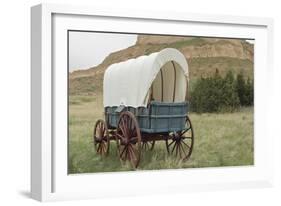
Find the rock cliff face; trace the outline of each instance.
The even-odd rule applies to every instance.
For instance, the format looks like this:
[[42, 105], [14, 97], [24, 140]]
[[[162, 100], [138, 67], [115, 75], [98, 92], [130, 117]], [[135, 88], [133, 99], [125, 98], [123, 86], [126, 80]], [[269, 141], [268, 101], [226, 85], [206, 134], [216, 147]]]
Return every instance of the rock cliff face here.
[[186, 58], [207, 57], [228, 57], [253, 60], [253, 47], [248, 43], [242, 40], [236, 39], [229, 39], [209, 38], [187, 37], [175, 37], [171, 38], [170, 36], [156, 36], [140, 35], [137, 41], [136, 46], [149, 45], [167, 45], [171, 44], [178, 47], [185, 54]]
[[147, 55], [151, 53], [156, 52], [168, 47], [177, 49], [183, 53], [187, 59], [189, 66], [191, 79], [195, 79], [201, 76], [207, 76], [213, 74], [217, 68], [222, 75], [228, 70], [231, 70], [235, 73], [239, 73], [242, 69], [245, 75], [252, 77], [253, 73], [253, 66], [254, 50], [253, 45], [244, 40], [234, 39], [211, 38], [168, 36], [139, 35], [136, 44], [126, 49], [115, 52], [106, 57], [100, 65], [86, 70], [79, 70], [69, 74], [70, 82], [69, 86], [70, 90], [70, 94], [91, 94], [102, 90], [103, 75], [106, 69], [109, 65], [123, 61], [143, 55]]

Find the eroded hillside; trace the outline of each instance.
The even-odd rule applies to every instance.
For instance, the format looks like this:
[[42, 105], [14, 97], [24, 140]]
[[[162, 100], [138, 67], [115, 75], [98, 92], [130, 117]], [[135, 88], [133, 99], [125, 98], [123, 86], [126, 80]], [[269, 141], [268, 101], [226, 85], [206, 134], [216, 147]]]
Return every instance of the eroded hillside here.
[[84, 70], [79, 70], [69, 74], [69, 87], [71, 95], [93, 95], [102, 91], [102, 84], [104, 72], [109, 65], [123, 61], [143, 55], [147, 55], [165, 48], [176, 48], [184, 54], [189, 64], [190, 75], [190, 79], [195, 79], [202, 76], [212, 75], [217, 68], [222, 76], [229, 70], [232, 70], [235, 74], [242, 70], [246, 76], [253, 77], [253, 45], [243, 40], [233, 39], [210, 38], [188, 37], [153, 36], [149, 35], [139, 35], [136, 44], [126, 49], [109, 54], [100, 65]]

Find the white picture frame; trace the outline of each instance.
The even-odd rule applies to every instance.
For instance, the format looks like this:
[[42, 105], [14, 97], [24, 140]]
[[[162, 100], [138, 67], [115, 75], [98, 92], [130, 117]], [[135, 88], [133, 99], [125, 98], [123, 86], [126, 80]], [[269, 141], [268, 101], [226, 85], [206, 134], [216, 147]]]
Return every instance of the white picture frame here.
[[[268, 18], [209, 15], [182, 13], [161, 13], [157, 12], [117, 10], [106, 8], [95, 8], [79, 6], [48, 4], [41, 4], [31, 8], [31, 99], [31, 197], [37, 200], [44, 201], [91, 198], [141, 194], [171, 193], [195, 191], [207, 191], [215, 189], [230, 189], [254, 187], [268, 187], [273, 185], [273, 135], [269, 130], [267, 124], [267, 110], [271, 104], [266, 97], [271, 94], [266, 91], [272, 87], [271, 80], [273, 76], [273, 20]], [[167, 33], [167, 26], [177, 28], [173, 34], [245, 38], [250, 37], [255, 39], [255, 112], [254, 117], [255, 145], [254, 166], [171, 170], [151, 171], [123, 172], [101, 174], [67, 175], [67, 145], [65, 139], [67, 128], [67, 112], [64, 101], [67, 94], [66, 82], [67, 78], [66, 57], [66, 31], [72, 28], [86, 30], [95, 27], [96, 30], [128, 31], [132, 32]], [[266, 141], [261, 142], [261, 137], [266, 137]], [[179, 181], [164, 181], [172, 178]], [[155, 23], [158, 27], [156, 32]], [[118, 25], [114, 23], [118, 20]], [[63, 138], [55, 138], [59, 136]]]

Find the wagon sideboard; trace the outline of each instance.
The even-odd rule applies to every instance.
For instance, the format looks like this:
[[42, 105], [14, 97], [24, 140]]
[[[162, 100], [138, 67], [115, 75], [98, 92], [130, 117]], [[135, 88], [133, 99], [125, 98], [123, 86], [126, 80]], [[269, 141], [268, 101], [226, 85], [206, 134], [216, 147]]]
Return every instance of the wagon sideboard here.
[[129, 111], [133, 113], [137, 119], [141, 132], [151, 133], [174, 132], [180, 131], [185, 129], [185, 124], [186, 118], [188, 111], [188, 102], [172, 103], [166, 103], [153, 101], [146, 107], [136, 107], [138, 108], [130, 107], [119, 107], [115, 106], [111, 107], [105, 107], [105, 113], [106, 121], [110, 128], [116, 128], [118, 123], [121, 112], [125, 111]]

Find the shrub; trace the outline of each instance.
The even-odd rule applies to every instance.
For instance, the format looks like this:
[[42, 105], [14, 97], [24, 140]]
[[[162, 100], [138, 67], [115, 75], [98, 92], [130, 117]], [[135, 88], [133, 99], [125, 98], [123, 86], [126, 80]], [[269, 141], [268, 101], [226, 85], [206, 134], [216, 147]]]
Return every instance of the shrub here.
[[244, 106], [248, 106], [253, 104], [253, 83], [249, 78], [246, 83], [241, 72], [235, 79], [234, 75], [232, 71], [228, 71], [224, 78], [220, 76], [217, 69], [213, 76], [199, 79], [194, 85], [193, 89], [191, 92], [191, 110], [200, 113], [205, 112], [234, 111], [242, 105]]

